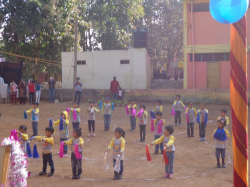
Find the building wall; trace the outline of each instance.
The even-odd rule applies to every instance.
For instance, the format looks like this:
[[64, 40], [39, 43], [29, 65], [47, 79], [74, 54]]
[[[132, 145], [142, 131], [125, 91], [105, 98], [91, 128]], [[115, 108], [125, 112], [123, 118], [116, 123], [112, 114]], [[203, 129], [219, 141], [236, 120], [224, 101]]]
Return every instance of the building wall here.
[[[152, 69], [151, 61], [149, 57], [145, 48], [133, 48], [135, 49], [123, 50], [97, 51], [93, 52], [78, 52], [78, 60], [86, 60], [86, 65], [77, 65], [77, 74], [80, 78], [83, 83], [83, 89], [109, 89], [113, 76], [116, 76], [120, 84], [123, 89], [144, 89], [149, 88], [150, 83], [153, 78], [147, 78], [148, 74]], [[68, 89], [73, 88], [73, 74], [74, 54], [73, 52], [62, 52], [62, 81], [63, 87]], [[130, 64], [120, 64], [120, 60], [130, 60]], [[152, 77], [150, 74], [150, 72], [148, 77]]]
[[[189, 5], [188, 8], [188, 13], [187, 11], [188, 23], [189, 27], [188, 28], [188, 38], [187, 43], [188, 45], [192, 45], [192, 30], [194, 33], [194, 44], [197, 45], [206, 45], [225, 44], [229, 44], [230, 42], [230, 24], [224, 24], [220, 23], [215, 20], [214, 20], [209, 11], [207, 12], [193, 12], [193, 21], [194, 25], [192, 27], [191, 16], [191, 12], [189, 12]], [[247, 30], [249, 30], [250, 28], [250, 24], [247, 24]], [[247, 17], [249, 17], [250, 15], [250, 11], [247, 12]], [[247, 36], [248, 42], [250, 39], [250, 35]], [[250, 23], [250, 20], [246, 22]]]
[[[230, 25], [224, 24], [219, 23], [213, 19], [209, 11], [205, 12], [193, 12], [193, 26], [191, 19], [191, 12], [189, 12], [189, 8], [190, 0], [184, 0], [183, 4], [184, 8], [183, 15], [183, 19], [184, 27], [183, 32], [184, 54], [184, 89], [189, 88], [193, 88], [193, 63], [189, 59], [189, 54], [193, 53], [230, 53]], [[204, 80], [207, 76], [200, 77], [199, 74], [207, 73], [206, 62], [200, 63], [202, 62], [195, 62], [195, 88], [200, 89], [204, 87], [207, 81]], [[220, 63], [221, 81], [221, 89], [230, 89], [230, 61], [222, 61]], [[248, 44], [248, 75], [250, 75], [250, 44]], [[209, 0], [194, 0], [194, 3], [209, 3]], [[247, 30], [250, 30], [250, 19], [247, 19]], [[248, 85], [250, 88], [250, 76], [248, 76]], [[247, 17], [250, 17], [250, 12], [248, 9]], [[247, 35], [248, 41], [250, 41], [250, 34]], [[193, 32], [194, 38], [192, 41], [192, 33]], [[194, 41], [194, 47], [193, 44]]]
[[[194, 66], [195, 74], [194, 72], [195, 78], [195, 88], [204, 89], [208, 88], [207, 87], [207, 62], [195, 62], [195, 68]], [[191, 89], [193, 88], [193, 62], [188, 62], [188, 88]]]
[[151, 59], [148, 54], [149, 53], [145, 53], [146, 65], [146, 88], [149, 89], [151, 88], [151, 83], [153, 79], [153, 64], [151, 63]]

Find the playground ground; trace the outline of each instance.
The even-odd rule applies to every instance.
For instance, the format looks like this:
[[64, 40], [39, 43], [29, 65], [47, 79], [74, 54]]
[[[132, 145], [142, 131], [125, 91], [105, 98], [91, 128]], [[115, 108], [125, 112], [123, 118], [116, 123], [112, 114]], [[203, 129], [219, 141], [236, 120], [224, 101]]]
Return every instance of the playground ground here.
[[[174, 135], [176, 139], [175, 145], [176, 149], [174, 164], [174, 179], [163, 179], [164, 169], [164, 164], [162, 161], [162, 154], [154, 155], [154, 148], [150, 149], [152, 159], [151, 163], [146, 160], [145, 145], [153, 141], [154, 136], [150, 129], [150, 121], [148, 118], [146, 137], [146, 144], [137, 142], [139, 139], [139, 129], [137, 124], [136, 130], [132, 132], [128, 131], [130, 128], [129, 118], [125, 113], [125, 108], [117, 107], [112, 115], [111, 128], [110, 132], [104, 132], [103, 117], [101, 113], [96, 114], [96, 137], [88, 137], [87, 124], [87, 117], [83, 111], [87, 108], [87, 103], [82, 103], [80, 107], [81, 109], [81, 117], [82, 121], [80, 125], [82, 129], [85, 143], [83, 147], [83, 161], [82, 165], [83, 169], [82, 178], [79, 180], [71, 180], [72, 174], [70, 156], [70, 150], [64, 158], [59, 158], [58, 154], [60, 142], [57, 128], [54, 136], [55, 144], [53, 148], [53, 158], [55, 166], [55, 175], [49, 178], [45, 176], [40, 177], [38, 174], [42, 169], [42, 158], [36, 159], [29, 158], [28, 171], [32, 173], [28, 180], [28, 186], [35, 187], [44, 186], [48, 187], [85, 186], [107, 186], [112, 187], [131, 186], [135, 187], [140, 186], [147, 186], [190, 187], [198, 186], [209, 187], [213, 186], [218, 187], [224, 187], [233, 186], [233, 178], [232, 137], [228, 139], [226, 162], [228, 166], [224, 169], [217, 169], [216, 164], [214, 141], [212, 137], [212, 133], [217, 126], [216, 119], [219, 115], [220, 108], [226, 108], [231, 121], [230, 105], [206, 105], [209, 112], [209, 121], [207, 127], [206, 142], [200, 142], [198, 139], [198, 125], [195, 124], [195, 138], [188, 138], [186, 132], [186, 125], [184, 113], [182, 111], [182, 126], [174, 128]], [[111, 140], [114, 136], [112, 129], [117, 126], [122, 127], [126, 132], [125, 138], [126, 142], [123, 180], [119, 181], [113, 181], [112, 160], [111, 153], [108, 154], [107, 161], [109, 167], [108, 171], [103, 170], [103, 160], [104, 154]], [[32, 132], [30, 117], [26, 121], [23, 117], [23, 111], [31, 108], [32, 104], [20, 105], [0, 104], [0, 111], [1, 115], [0, 124], [0, 138], [9, 137], [11, 129], [17, 129], [21, 125], [27, 125], [29, 137]], [[72, 106], [70, 102], [64, 103], [52, 104], [43, 102], [39, 106], [40, 112], [39, 131], [39, 135], [44, 135], [44, 129], [49, 125], [49, 117], [57, 121], [61, 112]], [[164, 118], [167, 125], [174, 125], [174, 117], [171, 116], [172, 103], [164, 103]], [[137, 102], [137, 104], [144, 103], [147, 111], [154, 109], [155, 103], [151, 102]], [[38, 143], [38, 150], [41, 157], [41, 144]], [[72, 135], [72, 126], [70, 122], [69, 127], [70, 135]], [[198, 109], [200, 105], [194, 103], [194, 107]], [[231, 125], [230, 123], [229, 130], [231, 136], [232, 136]], [[36, 141], [31, 142], [31, 149], [33, 145]]]

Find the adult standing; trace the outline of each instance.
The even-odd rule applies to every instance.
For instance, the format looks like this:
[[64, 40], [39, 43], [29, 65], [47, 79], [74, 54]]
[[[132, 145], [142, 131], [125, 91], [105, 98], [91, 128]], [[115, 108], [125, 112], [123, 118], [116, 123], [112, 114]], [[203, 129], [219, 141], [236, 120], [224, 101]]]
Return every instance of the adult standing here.
[[40, 101], [41, 89], [41, 87], [40, 83], [38, 80], [35, 84], [36, 90], [36, 101], [39, 105]]
[[52, 101], [54, 104], [55, 100], [55, 85], [56, 83], [53, 77], [50, 77], [50, 80], [48, 81], [49, 87], [50, 98], [49, 100], [50, 104]]
[[30, 83], [28, 84], [29, 90], [29, 101], [30, 105], [33, 104], [34, 100], [35, 86], [34, 81], [30, 80]]
[[27, 91], [26, 86], [22, 78], [18, 86], [19, 90], [19, 100], [20, 104], [24, 104], [25, 106], [26, 99], [26, 95]]
[[120, 87], [119, 83], [116, 79], [116, 77], [113, 77], [113, 81], [111, 81], [110, 86], [110, 90], [113, 96], [113, 99], [116, 101], [118, 97], [118, 94]]
[[17, 86], [14, 80], [10, 83], [11, 98], [12, 105], [13, 105], [13, 101], [15, 98], [15, 105], [17, 105]]
[[[80, 104], [81, 98], [82, 86], [83, 86], [82, 82], [81, 82], [79, 77], [78, 76], [74, 84], [75, 89], [75, 93], [74, 102], [78, 102], [78, 105]], [[78, 101], [77, 100], [78, 98]]]

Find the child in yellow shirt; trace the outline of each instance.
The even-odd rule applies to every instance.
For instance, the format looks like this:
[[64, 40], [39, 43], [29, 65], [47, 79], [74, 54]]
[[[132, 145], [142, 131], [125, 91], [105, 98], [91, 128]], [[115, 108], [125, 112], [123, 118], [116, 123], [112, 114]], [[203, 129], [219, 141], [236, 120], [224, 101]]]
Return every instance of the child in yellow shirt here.
[[226, 116], [227, 112], [227, 109], [224, 108], [220, 110], [220, 116], [216, 119], [219, 120], [221, 118], [225, 118], [226, 122], [226, 124], [225, 128], [228, 129], [229, 123], [229, 118], [230, 117]]
[[[97, 136], [95, 134], [95, 112], [99, 112], [99, 110], [98, 109], [94, 107], [94, 103], [93, 101], [89, 101], [88, 105], [89, 103], [89, 105], [85, 112], [85, 114], [88, 113], [88, 125], [89, 135], [88, 135], [89, 137], [93, 136], [93, 137]], [[90, 133], [93, 132], [93, 134]]]
[[172, 135], [174, 131], [174, 130], [173, 126], [166, 126], [164, 130], [164, 135], [161, 136], [161, 137], [150, 144], [147, 146], [159, 145], [157, 144], [163, 143], [164, 145], [164, 150], [166, 153], [169, 163], [167, 164], [165, 164], [165, 172], [166, 172], [163, 177], [163, 178], [167, 178], [172, 179], [173, 177], [173, 165], [175, 153], [175, 148], [174, 144], [175, 140], [174, 136]]
[[[74, 108], [72, 108], [71, 107], [70, 112], [72, 112], [72, 120], [71, 118], [72, 122], [73, 129], [78, 128], [79, 128], [80, 122], [81, 122], [80, 115], [80, 111], [79, 104], [76, 102], [74, 102], [73, 105]], [[73, 114], [74, 110], [76, 113], [76, 117], [78, 118], [74, 119]]]
[[[73, 138], [69, 139], [68, 141], [64, 141], [64, 145], [70, 145], [71, 147], [71, 152], [72, 150], [71, 157], [71, 163], [72, 167], [73, 177], [72, 179], [80, 179], [82, 172], [82, 159], [76, 159], [75, 150], [75, 146], [77, 143], [78, 149], [78, 150], [82, 157], [82, 151], [83, 151], [82, 147], [84, 143], [83, 139], [81, 138], [82, 132], [81, 133], [81, 128], [75, 128], [73, 131]], [[76, 173], [76, 169], [78, 170]]]
[[181, 97], [178, 93], [178, 95], [176, 95], [176, 99], [173, 104], [173, 106], [175, 113], [175, 126], [179, 125], [180, 127], [181, 125], [181, 115], [182, 107], [186, 108], [185, 107], [185, 106], [181, 100], [180, 101]]
[[146, 107], [144, 104], [141, 104], [139, 107], [140, 110], [144, 109], [143, 110], [143, 114], [142, 112], [141, 116], [138, 116], [138, 115], [140, 111], [137, 113], [138, 121], [139, 119], [140, 134], [140, 142], [145, 142], [145, 138], [146, 130], [147, 120], [148, 114], [146, 110], [145, 111]]
[[52, 176], [54, 173], [55, 168], [54, 167], [54, 163], [52, 157], [52, 148], [54, 145], [54, 137], [53, 139], [52, 135], [54, 132], [54, 128], [52, 127], [47, 127], [45, 130], [45, 136], [35, 136], [31, 138], [34, 139], [39, 140], [39, 142], [44, 142], [43, 146], [42, 147], [43, 163], [43, 167], [42, 172], [39, 173], [40, 176], [45, 175], [47, 175], [46, 171], [47, 167], [47, 163], [49, 163], [51, 170], [48, 176]]
[[32, 136], [37, 136], [38, 134], [38, 130], [39, 114], [38, 103], [34, 102], [33, 103], [33, 108], [30, 108], [32, 109], [26, 111], [26, 114], [32, 113], [31, 122], [32, 122], [32, 126], [33, 134]]
[[129, 114], [130, 118], [131, 128], [129, 131], [134, 131], [136, 127], [136, 118], [133, 114], [132, 112], [134, 108], [135, 110], [137, 106], [136, 107], [135, 100], [133, 99], [130, 100], [130, 105], [128, 105]]
[[[61, 114], [61, 118], [63, 119], [63, 127], [60, 127], [60, 120], [62, 119], [60, 119], [55, 122], [54, 121], [54, 125], [59, 125], [60, 143], [62, 141], [67, 141], [69, 137], [69, 131], [68, 126], [69, 124], [68, 115], [67, 111], [63, 111]], [[64, 145], [64, 154], [67, 154], [68, 146], [66, 145]]]
[[19, 138], [20, 146], [23, 150], [23, 152], [27, 154], [27, 144], [29, 141], [28, 135], [27, 132], [27, 127], [25, 125], [21, 125], [19, 128], [19, 132], [18, 130], [17, 133]]
[[[154, 129], [151, 129], [152, 132], [154, 132], [154, 138], [155, 140], [159, 138], [163, 135], [165, 120], [161, 118], [163, 117], [163, 113], [159, 111], [156, 112], [155, 117], [156, 117], [156, 119], [154, 119], [153, 124], [151, 124], [151, 128], [152, 128], [152, 125], [154, 125]], [[160, 143], [160, 145], [157, 144], [157, 145], [155, 146], [155, 151], [154, 154], [158, 154], [158, 151], [160, 147], [161, 154], [163, 154], [163, 143]]]
[[122, 128], [118, 127], [115, 130], [115, 136], [111, 141], [108, 147], [107, 153], [108, 152], [113, 148], [113, 166], [115, 166], [116, 161], [118, 154], [120, 157], [120, 171], [118, 172], [114, 171], [114, 180], [121, 179], [122, 179], [123, 169], [124, 149], [125, 151], [125, 141], [124, 136], [125, 138], [125, 133]]
[[197, 115], [197, 112], [195, 108], [193, 108], [193, 102], [191, 101], [188, 102], [188, 107], [185, 112], [186, 114], [187, 116], [188, 114], [187, 123], [187, 133], [188, 137], [194, 137], [194, 127], [195, 119]]

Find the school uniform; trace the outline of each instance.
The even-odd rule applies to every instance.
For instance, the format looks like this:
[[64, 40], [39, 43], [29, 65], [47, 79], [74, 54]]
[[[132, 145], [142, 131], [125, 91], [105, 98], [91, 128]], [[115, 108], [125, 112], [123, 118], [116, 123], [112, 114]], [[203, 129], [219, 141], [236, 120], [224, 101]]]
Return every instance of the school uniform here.
[[125, 142], [125, 139], [122, 137], [118, 139], [115, 136], [111, 141], [108, 147], [108, 151], [109, 150], [113, 149], [113, 156], [112, 154], [113, 162], [113, 166], [115, 166], [116, 160], [118, 155], [120, 155], [120, 169], [119, 173], [118, 173], [114, 171], [115, 174], [122, 174], [124, 169], [123, 161], [124, 159]]
[[181, 124], [181, 115], [182, 107], [186, 107], [185, 106], [181, 100], [177, 101], [178, 100], [175, 100], [173, 105], [176, 116], [175, 114], [175, 125], [179, 124], [180, 126]]
[[167, 164], [165, 164], [165, 172], [168, 173], [173, 174], [173, 165], [174, 167], [173, 163], [175, 154], [175, 145], [174, 147], [175, 137], [173, 135], [169, 135], [169, 136], [162, 135], [161, 137], [153, 142], [151, 142], [155, 145], [158, 145], [163, 143], [165, 148], [164, 150], [166, 153], [169, 163]]
[[194, 135], [194, 127], [195, 117], [197, 116], [197, 112], [195, 108], [188, 108], [190, 107], [187, 108], [185, 113], [188, 114], [189, 121], [188, 119], [187, 124], [187, 134], [189, 138], [190, 136], [193, 137]]
[[[84, 141], [80, 136], [79, 138], [75, 139], [77, 138], [72, 138], [67, 141], [65, 141], [66, 145], [70, 145], [71, 147], [71, 152], [72, 150], [71, 157], [72, 172], [74, 176], [79, 175], [83, 174], [82, 173], [82, 159], [76, 159], [75, 150], [75, 144], [77, 144], [78, 146], [78, 150], [82, 157], [82, 153], [83, 149], [82, 147], [84, 143]], [[78, 145], [79, 143], [80, 145]], [[76, 171], [77, 169], [77, 173]]]
[[54, 145], [54, 138], [52, 137], [40, 136], [36, 136], [35, 139], [37, 140], [41, 140], [42, 138], [43, 144], [42, 148], [43, 162], [43, 167], [42, 171], [46, 173], [47, 165], [48, 162], [51, 168], [51, 173], [53, 174], [55, 169], [54, 164], [52, 157], [52, 148]]

